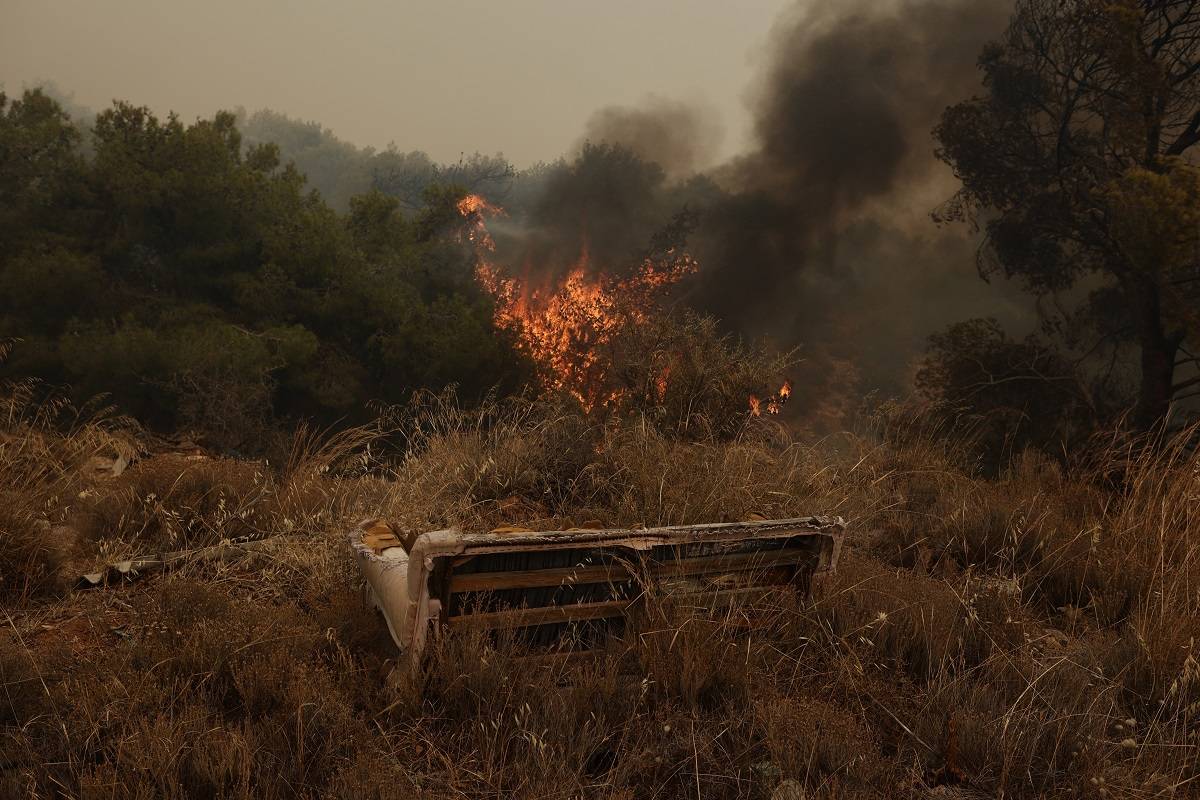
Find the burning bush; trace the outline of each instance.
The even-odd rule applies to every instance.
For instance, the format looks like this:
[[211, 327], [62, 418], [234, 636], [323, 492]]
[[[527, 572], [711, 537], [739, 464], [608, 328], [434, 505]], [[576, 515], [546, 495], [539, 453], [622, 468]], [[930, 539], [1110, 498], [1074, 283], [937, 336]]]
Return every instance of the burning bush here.
[[765, 346], [751, 347], [731, 336], [719, 333], [715, 319], [691, 313], [660, 315], [628, 324], [619, 331], [601, 352], [609, 365], [614, 400], [611, 405], [616, 415], [646, 417], [662, 430], [687, 440], [731, 439], [764, 410], [776, 414], [791, 392], [790, 380], [763, 402], [764, 388], [776, 384], [796, 362], [796, 351], [772, 355]]
[[586, 410], [613, 419], [637, 414], [684, 438], [730, 437], [743, 427], [749, 414], [776, 413], [791, 394], [791, 381], [762, 401], [765, 386], [777, 383], [795, 360], [795, 352], [774, 356], [718, 333], [716, 320], [685, 311], [673, 313], [663, 307], [670, 288], [697, 269], [696, 261], [684, 250], [688, 233], [696, 226], [695, 216], [683, 211], [656, 235], [637, 267], [623, 277], [605, 273], [590, 263], [585, 240], [579, 260], [560, 281], [537, 286], [527, 274], [524, 278], [509, 277], [491, 260], [495, 245], [486, 227], [486, 217], [505, 213], [477, 195], [466, 195], [457, 205], [466, 223], [463, 237], [474, 246], [478, 260], [476, 278], [496, 298], [496, 326], [516, 333], [520, 346], [544, 368], [544, 391], [572, 396]]

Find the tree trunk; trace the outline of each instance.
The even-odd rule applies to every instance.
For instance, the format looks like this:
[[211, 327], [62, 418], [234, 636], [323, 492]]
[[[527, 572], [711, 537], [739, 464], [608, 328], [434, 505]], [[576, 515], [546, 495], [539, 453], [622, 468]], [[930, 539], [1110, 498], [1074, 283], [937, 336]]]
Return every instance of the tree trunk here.
[[1147, 432], [1158, 431], [1166, 421], [1172, 397], [1176, 353], [1180, 340], [1164, 331], [1160, 292], [1153, 278], [1146, 276], [1130, 276], [1121, 281], [1128, 299], [1140, 349], [1140, 381], [1138, 397], [1133, 411], [1132, 424], [1138, 430]]

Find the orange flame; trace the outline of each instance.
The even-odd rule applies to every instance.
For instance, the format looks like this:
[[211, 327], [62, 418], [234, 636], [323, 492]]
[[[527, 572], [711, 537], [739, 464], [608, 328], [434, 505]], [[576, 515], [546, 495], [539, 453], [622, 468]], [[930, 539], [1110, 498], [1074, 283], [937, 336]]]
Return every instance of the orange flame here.
[[667, 366], [655, 379], [655, 388], [657, 393], [656, 398], [659, 402], [665, 399], [666, 393], [671, 371]]
[[750, 412], [752, 416], [760, 416], [764, 405], [768, 414], [776, 415], [781, 413], [781, 408], [791, 396], [793, 383], [789, 377], [777, 392], [768, 398], [765, 402], [753, 394], [749, 396]]
[[507, 216], [503, 209], [489, 203], [478, 195], [471, 194], [460, 199], [457, 204], [457, 208], [460, 213], [469, 223], [467, 235], [468, 241], [475, 245], [477, 249], [493, 252], [495, 247], [492, 238], [486, 228], [485, 215], [496, 216]]
[[[478, 259], [476, 279], [496, 300], [495, 321], [499, 327], [517, 332], [521, 345], [537, 361], [548, 368], [550, 389], [568, 391], [589, 408], [615, 399], [616, 394], [606, 387], [608, 365], [600, 353], [626, 322], [644, 320], [660, 297], [670, 286], [697, 268], [693, 258], [670, 249], [662, 259], [646, 258], [635, 273], [626, 279], [605, 276], [589, 277], [591, 269], [585, 240], [581, 257], [559, 284], [545, 287], [530, 287], [527, 281], [505, 276], [487, 257], [495, 248], [485, 224], [485, 215], [501, 215], [505, 212], [473, 194], [462, 198], [457, 207], [469, 223], [467, 239], [475, 246]], [[664, 395], [669, 374], [665, 372], [655, 381], [660, 398]]]

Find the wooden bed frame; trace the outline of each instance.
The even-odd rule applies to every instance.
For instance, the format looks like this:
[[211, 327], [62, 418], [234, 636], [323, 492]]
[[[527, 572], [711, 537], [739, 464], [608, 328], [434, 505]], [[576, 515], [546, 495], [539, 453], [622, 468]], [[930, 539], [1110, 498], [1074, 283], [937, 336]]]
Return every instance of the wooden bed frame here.
[[543, 532], [517, 531], [466, 533], [453, 529], [416, 534], [375, 519], [362, 522], [347, 538], [399, 649], [417, 661], [432, 630], [470, 625], [491, 629], [512, 628], [535, 644], [587, 648], [620, 631], [648, 594], [686, 597], [705, 607], [741, 600], [748, 601], [783, 590], [807, 593], [811, 580], [835, 569], [843, 539], [845, 523], [840, 517], [809, 517], [792, 519], [640, 529], [571, 530]]

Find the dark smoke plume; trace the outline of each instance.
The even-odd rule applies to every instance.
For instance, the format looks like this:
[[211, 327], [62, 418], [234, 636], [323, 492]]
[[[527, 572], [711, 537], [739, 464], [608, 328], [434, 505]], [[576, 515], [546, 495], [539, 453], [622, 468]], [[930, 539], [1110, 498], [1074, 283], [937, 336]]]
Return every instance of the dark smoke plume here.
[[508, 218], [493, 222], [497, 259], [513, 273], [517, 270], [535, 286], [555, 283], [586, 254], [591, 273], [621, 274], [637, 265], [639, 250], [645, 248], [655, 230], [671, 217], [664, 199], [665, 172], [658, 164], [644, 159], [623, 144], [586, 142], [572, 161], [555, 163], [538, 176], [539, 186], [528, 201], [507, 204]]
[[721, 127], [712, 112], [698, 106], [651, 96], [637, 107], [610, 106], [594, 112], [586, 123], [584, 135], [577, 144], [580, 148], [584, 142], [601, 143], [618, 143], [628, 148], [644, 160], [657, 163], [671, 179], [686, 177], [711, 164], [721, 139]]
[[703, 115], [687, 106], [655, 100], [630, 109], [606, 108], [591, 117], [579, 155], [546, 171], [538, 200], [513, 216], [503, 259], [535, 278], [556, 276], [573, 262], [584, 236], [599, 268], [617, 271], [635, 249], [684, 204], [701, 215], [689, 246], [701, 269], [683, 289], [687, 304], [717, 317], [733, 332], [788, 348], [800, 343], [805, 361], [796, 376], [798, 401], [788, 406], [829, 429], [844, 425], [864, 392], [907, 393], [928, 334], [971, 316], [994, 316], [1011, 325], [1031, 325], [1028, 300], [1017, 289], [983, 285], [972, 267], [976, 243], [964, 229], [938, 229], [928, 213], [957, 189], [952, 175], [934, 156], [932, 130], [945, 107], [981, 91], [976, 61], [985, 43], [1004, 32], [1012, 0], [853, 0], [835, 4], [796, 3], [772, 31], [767, 68], [750, 97], [755, 120], [753, 149], [705, 175], [686, 177], [715, 141]]
[[875, 200], [876, 209], [895, 205], [919, 218], [925, 209], [905, 209], [905, 196], [944, 176], [945, 167], [933, 159], [932, 129], [944, 107], [977, 91], [979, 78], [974, 64], [984, 42], [1002, 31], [1011, 3], [994, 0], [910, 0], [898, 4], [858, 3], [835, 5], [815, 14], [791, 15], [774, 30], [774, 60], [754, 101], [757, 149], [723, 168], [719, 179], [735, 193], [729, 204], [715, 210], [709, 225], [718, 227], [716, 260], [708, 264], [706, 290], [699, 295], [709, 306], [723, 305], [725, 319], [751, 315], [770, 289], [805, 267], [818, 234], [835, 230]]
[[945, 107], [980, 91], [976, 60], [985, 42], [1001, 35], [1012, 7], [1011, 0], [903, 0], [894, 3], [860, 2], [796, 6], [773, 30], [770, 66], [753, 95], [756, 148], [722, 167], [716, 178], [731, 194], [707, 209], [697, 250], [703, 268], [689, 301], [744, 333], [803, 342], [814, 360], [848, 358], [860, 387], [906, 391], [912, 361], [930, 331], [980, 312], [1011, 317], [1017, 312], [990, 287], [983, 286], [972, 270], [972, 248], [961, 230], [941, 231], [932, 224], [927, 213], [955, 190], [949, 170], [935, 159], [931, 131]]

